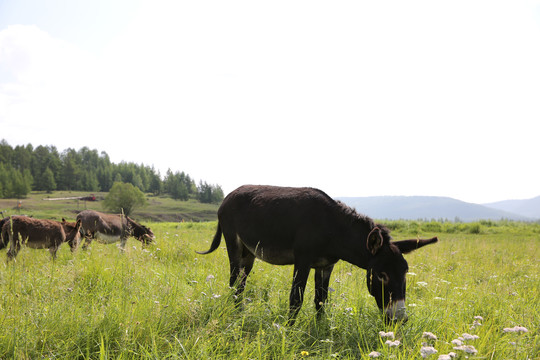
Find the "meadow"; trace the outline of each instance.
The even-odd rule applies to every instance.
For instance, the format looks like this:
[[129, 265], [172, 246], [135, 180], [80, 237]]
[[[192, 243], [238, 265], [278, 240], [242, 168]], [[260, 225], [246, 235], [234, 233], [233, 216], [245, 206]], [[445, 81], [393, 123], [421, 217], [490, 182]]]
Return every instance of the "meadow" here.
[[[0, 252], [0, 359], [363, 359], [377, 358], [418, 359], [429, 345], [437, 351], [431, 359], [454, 352], [458, 359], [538, 359], [540, 355], [540, 225], [508, 222], [485, 222], [470, 224], [401, 221], [388, 223], [395, 239], [439, 236], [440, 242], [408, 255], [407, 298], [409, 321], [404, 324], [386, 325], [366, 287], [365, 271], [342, 261], [337, 264], [331, 279], [331, 292], [324, 317], [317, 322], [313, 302], [313, 278], [308, 283], [304, 304], [294, 326], [285, 326], [292, 273], [292, 266], [275, 266], [257, 261], [249, 278], [242, 309], [235, 308], [228, 282], [228, 262], [224, 242], [215, 253], [199, 256], [194, 250], [207, 250], [214, 234], [216, 222], [150, 223], [157, 241], [144, 249], [137, 240], [129, 239], [126, 253], [121, 253], [116, 246], [93, 243], [90, 250], [71, 253], [67, 244], [61, 247], [55, 262], [45, 250], [22, 249], [15, 262], [5, 263], [5, 249]], [[475, 354], [455, 349], [461, 336], [462, 349], [475, 349]], [[380, 332], [393, 332], [394, 339], [381, 336]], [[385, 342], [398, 340], [394, 347]]]

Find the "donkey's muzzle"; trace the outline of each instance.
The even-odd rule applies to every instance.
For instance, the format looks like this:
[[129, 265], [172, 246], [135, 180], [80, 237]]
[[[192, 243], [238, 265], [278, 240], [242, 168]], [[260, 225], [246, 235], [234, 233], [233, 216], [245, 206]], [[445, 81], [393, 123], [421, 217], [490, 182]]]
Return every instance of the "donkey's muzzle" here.
[[386, 317], [388, 321], [395, 322], [405, 322], [409, 319], [408, 318], [406, 311], [405, 302], [404, 300], [397, 300], [388, 305], [385, 310]]

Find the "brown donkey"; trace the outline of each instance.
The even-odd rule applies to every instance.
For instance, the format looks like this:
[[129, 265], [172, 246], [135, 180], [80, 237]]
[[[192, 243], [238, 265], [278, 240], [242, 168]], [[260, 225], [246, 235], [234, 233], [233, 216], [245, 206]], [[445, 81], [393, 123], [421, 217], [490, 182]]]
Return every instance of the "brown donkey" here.
[[63, 242], [68, 242], [72, 252], [76, 250], [80, 242], [81, 236], [79, 231], [82, 223], [78, 220], [77, 223], [68, 222], [64, 219], [60, 222], [55, 220], [37, 219], [28, 217], [16, 216], [5, 222], [2, 228], [2, 238], [9, 240], [10, 247], [7, 253], [7, 259], [10, 260], [16, 257], [22, 245], [23, 244], [30, 248], [39, 249], [48, 249], [53, 259], [55, 259], [57, 250]]

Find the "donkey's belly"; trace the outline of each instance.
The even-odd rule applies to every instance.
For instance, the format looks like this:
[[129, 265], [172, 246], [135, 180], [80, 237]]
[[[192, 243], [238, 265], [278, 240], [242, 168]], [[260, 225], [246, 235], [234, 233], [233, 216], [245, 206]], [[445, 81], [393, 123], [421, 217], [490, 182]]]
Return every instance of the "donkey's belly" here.
[[26, 247], [36, 249], [46, 249], [52, 246], [52, 245], [51, 241], [45, 240], [43, 241], [28, 241], [25, 243]]
[[274, 244], [265, 244], [260, 242], [258, 243], [244, 242], [238, 235], [237, 239], [253, 254], [259, 259], [272, 264], [277, 265], [287, 265], [294, 264], [294, 253], [292, 248], [279, 247]]
[[113, 235], [96, 232], [94, 235], [94, 239], [100, 243], [105, 244], [109, 244], [117, 242], [120, 240], [120, 236], [118, 235]]

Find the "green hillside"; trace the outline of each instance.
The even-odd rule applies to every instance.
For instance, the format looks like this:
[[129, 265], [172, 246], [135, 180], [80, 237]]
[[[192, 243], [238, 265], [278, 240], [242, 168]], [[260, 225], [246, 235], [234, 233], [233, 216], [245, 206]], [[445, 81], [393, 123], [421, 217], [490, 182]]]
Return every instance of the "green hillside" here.
[[[13, 214], [26, 214], [39, 218], [60, 219], [64, 217], [68, 219], [74, 219], [77, 213], [86, 209], [91, 209], [99, 211], [106, 211], [102, 206], [102, 201], [107, 193], [95, 193], [97, 201], [84, 201], [70, 198], [90, 196], [88, 192], [72, 191], [60, 191], [49, 194], [42, 192], [33, 192], [23, 199], [0, 199], [0, 209], [5, 216]], [[209, 221], [216, 220], [218, 205], [201, 203], [195, 200], [182, 201], [163, 196], [155, 196], [147, 194], [148, 205], [142, 208], [137, 209], [131, 217], [140, 221], [151, 221], [158, 222], [165, 221], [170, 222], [193, 221]], [[21, 202], [20, 209], [17, 205]], [[52, 199], [63, 199], [61, 200], [50, 200]]]

